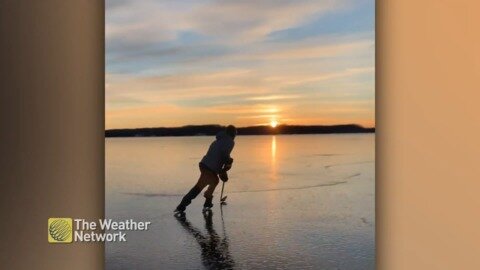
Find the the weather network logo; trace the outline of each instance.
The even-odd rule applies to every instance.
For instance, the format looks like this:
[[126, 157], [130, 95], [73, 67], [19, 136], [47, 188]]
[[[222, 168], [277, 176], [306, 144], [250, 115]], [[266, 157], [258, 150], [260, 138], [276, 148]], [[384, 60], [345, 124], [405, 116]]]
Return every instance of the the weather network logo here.
[[48, 242], [51, 243], [72, 243], [73, 225], [72, 219], [70, 218], [49, 218], [48, 221]]

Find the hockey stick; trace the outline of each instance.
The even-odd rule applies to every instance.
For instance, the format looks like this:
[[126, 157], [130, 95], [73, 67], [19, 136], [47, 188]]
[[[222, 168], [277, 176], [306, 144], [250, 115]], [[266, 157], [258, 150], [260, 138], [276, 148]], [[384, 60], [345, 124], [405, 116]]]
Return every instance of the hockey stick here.
[[223, 197], [223, 194], [225, 182], [222, 181], [222, 186], [220, 200], [220, 204], [222, 205], [226, 204], [226, 202], [227, 196]]

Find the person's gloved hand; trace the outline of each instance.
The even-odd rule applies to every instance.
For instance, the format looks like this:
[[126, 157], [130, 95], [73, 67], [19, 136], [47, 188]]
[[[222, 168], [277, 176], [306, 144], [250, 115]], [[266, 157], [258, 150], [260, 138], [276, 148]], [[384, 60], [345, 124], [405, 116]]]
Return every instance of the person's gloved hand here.
[[233, 158], [229, 158], [229, 160], [226, 160], [228, 161], [224, 164], [223, 169], [225, 171], [227, 171], [231, 169], [233, 162]]
[[224, 182], [227, 182], [228, 180], [228, 175], [226, 171], [221, 171], [219, 174], [220, 179]]

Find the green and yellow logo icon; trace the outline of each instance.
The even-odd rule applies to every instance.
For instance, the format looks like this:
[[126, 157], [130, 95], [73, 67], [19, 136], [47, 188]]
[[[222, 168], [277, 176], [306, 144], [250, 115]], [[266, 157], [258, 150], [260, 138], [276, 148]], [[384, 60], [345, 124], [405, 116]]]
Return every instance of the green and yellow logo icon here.
[[73, 223], [71, 218], [49, 218], [48, 221], [48, 242], [51, 243], [71, 243], [72, 241], [73, 227]]

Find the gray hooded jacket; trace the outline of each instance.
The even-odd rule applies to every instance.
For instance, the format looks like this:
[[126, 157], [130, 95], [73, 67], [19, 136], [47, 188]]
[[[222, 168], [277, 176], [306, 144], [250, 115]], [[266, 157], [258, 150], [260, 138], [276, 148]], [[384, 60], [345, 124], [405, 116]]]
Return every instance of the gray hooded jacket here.
[[218, 174], [222, 168], [224, 164], [228, 162], [230, 158], [230, 154], [235, 144], [233, 138], [227, 135], [223, 130], [216, 135], [216, 139], [210, 146], [206, 155], [202, 159], [200, 163], [204, 165], [214, 172]]

